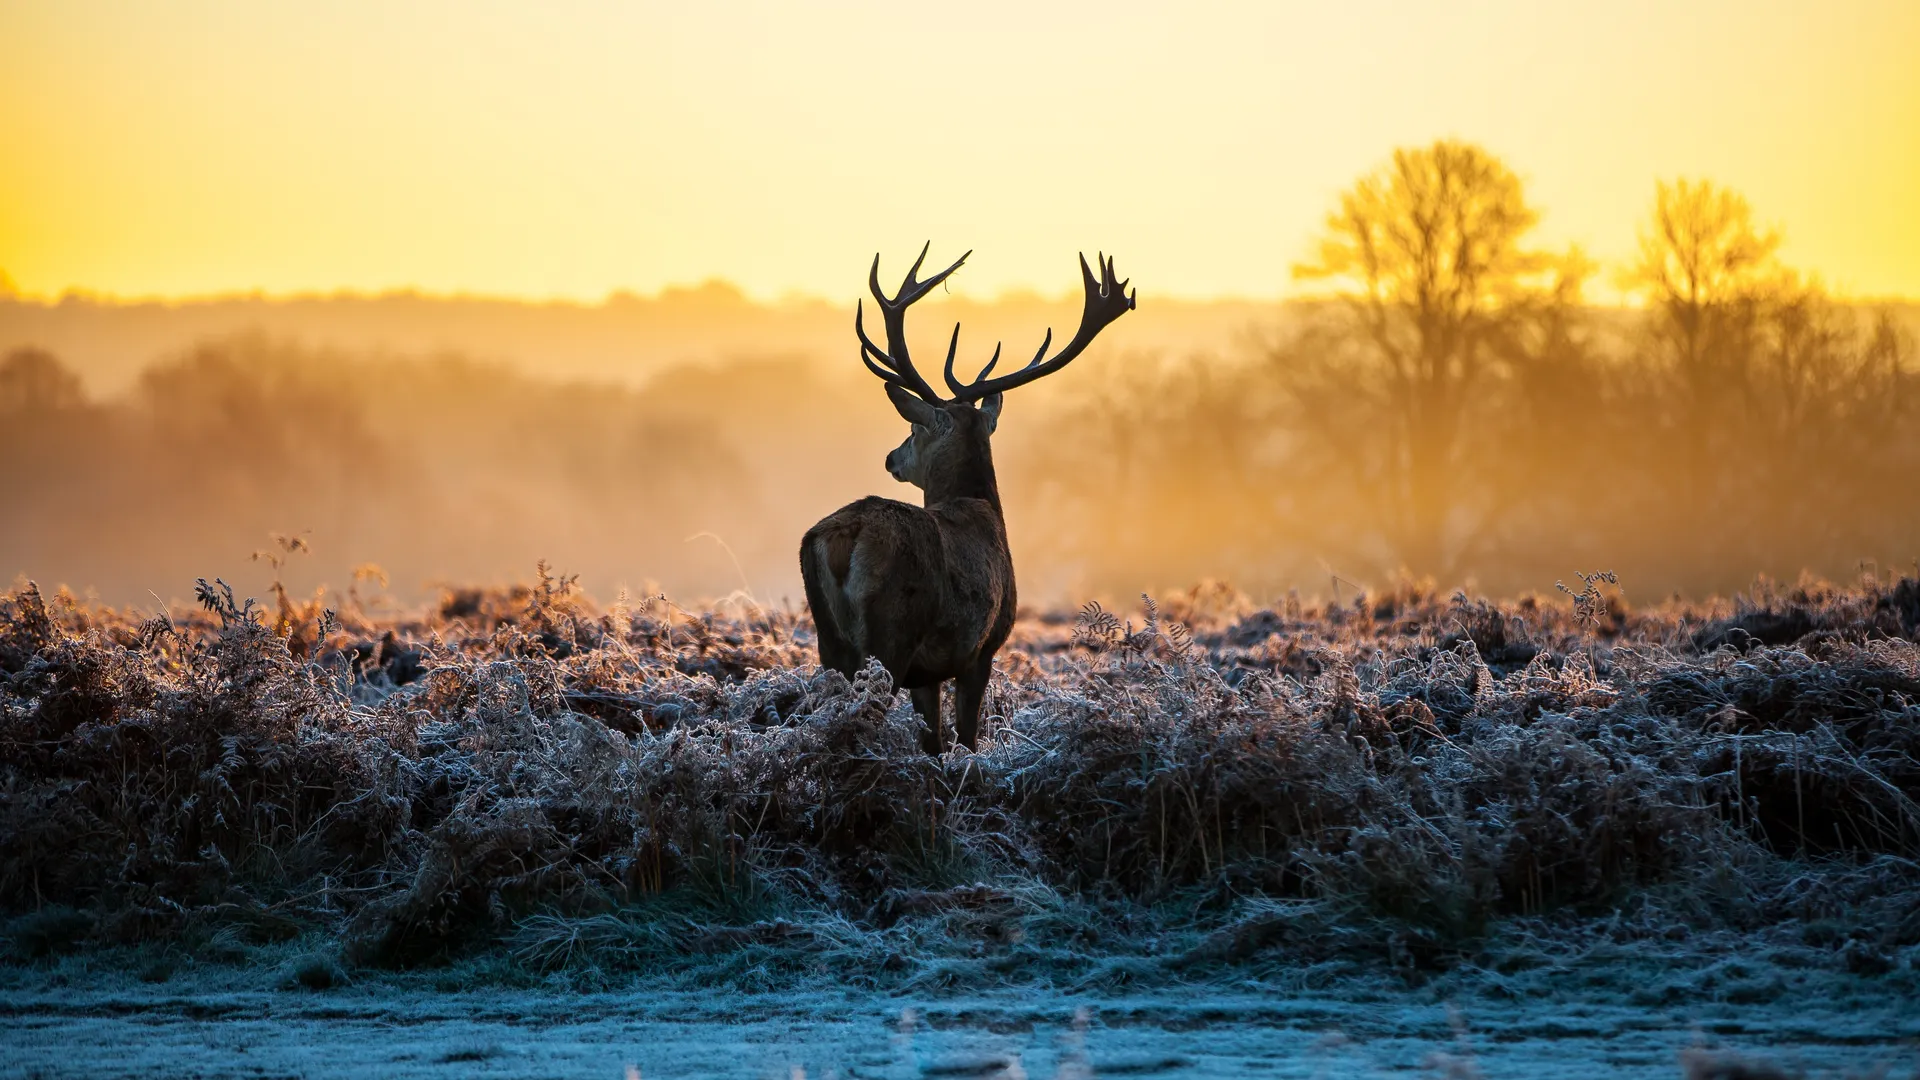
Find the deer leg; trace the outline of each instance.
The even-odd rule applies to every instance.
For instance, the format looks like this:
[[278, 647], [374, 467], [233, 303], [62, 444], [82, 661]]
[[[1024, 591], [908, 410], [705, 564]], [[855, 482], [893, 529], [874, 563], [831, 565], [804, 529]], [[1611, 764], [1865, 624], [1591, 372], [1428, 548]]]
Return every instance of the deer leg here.
[[839, 672], [850, 680], [862, 669], [863, 663], [858, 651], [839, 637], [836, 629], [830, 625], [817, 624], [818, 649], [822, 666]]
[[946, 747], [945, 733], [943, 729], [940, 709], [942, 683], [938, 682], [910, 690], [913, 707], [927, 725], [928, 730], [923, 739], [923, 746], [927, 754], [937, 756], [943, 754]]
[[956, 709], [955, 724], [957, 741], [972, 751], [977, 749], [978, 722], [985, 691], [992, 669], [992, 656], [981, 657], [970, 670], [956, 678]]

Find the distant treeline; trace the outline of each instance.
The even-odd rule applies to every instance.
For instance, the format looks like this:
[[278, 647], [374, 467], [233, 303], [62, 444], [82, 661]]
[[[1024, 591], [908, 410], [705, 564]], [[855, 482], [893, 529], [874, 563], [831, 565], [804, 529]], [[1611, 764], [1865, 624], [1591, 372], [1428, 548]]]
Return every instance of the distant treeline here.
[[0, 366], [0, 546], [8, 569], [126, 601], [183, 595], [196, 577], [223, 574], [260, 594], [271, 572], [247, 565], [254, 549], [278, 551], [270, 536], [301, 537], [309, 550], [284, 567], [290, 587], [346, 586], [356, 565], [377, 564], [396, 592], [413, 595], [435, 583], [501, 582], [528, 576], [536, 559], [550, 559], [598, 593], [663, 586], [678, 596], [719, 596], [748, 585], [777, 597], [779, 582], [742, 576], [794, 561], [774, 522], [796, 520], [823, 502], [854, 497], [790, 447], [808, 431], [806, 454], [836, 462], [857, 456], [844, 422], [805, 426], [841, 398], [797, 363], [683, 369], [658, 378], [648, 390], [549, 382], [461, 359], [373, 361], [242, 337], [215, 342], [147, 370], [127, 396], [95, 402], [82, 395], [78, 379], [47, 352], [15, 351]]
[[[1581, 290], [1599, 269], [1577, 251], [1543, 252], [1526, 244], [1536, 217], [1512, 171], [1476, 146], [1445, 142], [1405, 151], [1344, 194], [1299, 276], [1325, 293], [1251, 326], [1234, 348], [1096, 347], [1063, 376], [1014, 393], [995, 446], [1023, 591], [1030, 600], [1075, 601], [1226, 579], [1253, 593], [1326, 592], [1403, 573], [1505, 593], [1546, 590], [1580, 570], [1615, 570], [1630, 598], [1736, 592], [1759, 574], [1850, 576], [1867, 563], [1898, 570], [1920, 555], [1920, 376], [1911, 329], [1894, 310], [1838, 301], [1778, 260], [1778, 236], [1757, 227], [1744, 199], [1716, 185], [1682, 180], [1658, 186], [1636, 260], [1611, 270], [1639, 307], [1594, 309]], [[904, 431], [859, 366], [794, 359], [677, 365], [642, 385], [567, 384], [469, 360], [327, 352], [256, 334], [221, 337], [146, 369], [125, 393], [89, 394], [74, 367], [47, 349], [17, 348], [0, 364], [0, 567], [125, 602], [183, 594], [196, 576], [238, 575], [258, 593], [275, 571], [243, 562], [274, 533], [306, 536], [312, 549], [281, 570], [290, 587], [347, 586], [357, 563], [378, 563], [404, 595], [432, 584], [522, 578], [544, 557], [602, 596], [623, 585], [689, 599], [745, 590], [761, 601], [798, 595], [794, 547], [810, 522], [861, 493], [915, 495], [885, 478], [880, 459]]]
[[1315, 252], [1295, 273], [1329, 288], [1241, 366], [1173, 365], [1098, 389], [1043, 433], [1014, 423], [1009, 440], [1043, 439], [1072, 462], [1043, 505], [1071, 528], [1053, 543], [1082, 553], [1102, 586], [1224, 575], [1262, 589], [1303, 582], [1333, 590], [1333, 575], [1376, 581], [1395, 570], [1504, 593], [1544, 588], [1576, 569], [1614, 569], [1638, 596], [1732, 594], [1761, 574], [1786, 578], [1910, 567], [1920, 552], [1920, 378], [1911, 326], [1901, 309], [1842, 303], [1778, 260], [1779, 234], [1758, 228], [1744, 198], [1712, 183], [1683, 180], [1658, 184], [1635, 261], [1612, 272], [1639, 307], [1598, 311], [1583, 304], [1582, 286], [1599, 269], [1579, 251], [1544, 252], [1525, 245], [1536, 219], [1512, 170], [1474, 145], [1444, 142], [1405, 151], [1343, 195]]
[[[29, 344], [54, 352], [96, 395], [124, 393], [154, 360], [208, 341], [249, 333], [373, 359], [447, 353], [500, 365], [554, 381], [586, 380], [636, 386], [671, 368], [749, 358], [806, 359], [834, 366], [857, 363], [851, 331], [852, 297], [864, 289], [866, 265], [845, 266], [847, 293], [844, 304], [811, 298], [757, 303], [723, 280], [646, 296], [617, 292], [596, 303], [398, 293], [291, 296], [223, 296], [166, 300], [123, 300], [72, 294], [51, 300], [11, 296], [0, 282], [0, 351]], [[929, 346], [943, 322], [963, 321], [970, 342], [1037, 337], [1047, 324], [1071, 326], [1080, 302], [1072, 252], [1060, 253], [1060, 296], [1009, 295], [986, 301], [942, 293], [923, 303]], [[1273, 318], [1273, 303], [1242, 300], [1185, 301], [1156, 296], [1149, 289], [1153, 321], [1114, 328], [1113, 338], [1123, 348], [1157, 352], [1219, 352], [1234, 343], [1250, 323]], [[889, 264], [911, 252], [889, 249]]]

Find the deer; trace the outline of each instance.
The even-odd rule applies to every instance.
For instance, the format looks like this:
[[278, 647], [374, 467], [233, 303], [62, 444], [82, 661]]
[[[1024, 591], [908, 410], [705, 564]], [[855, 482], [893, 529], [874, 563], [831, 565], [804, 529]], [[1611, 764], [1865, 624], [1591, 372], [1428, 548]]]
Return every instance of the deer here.
[[907, 309], [959, 270], [973, 251], [924, 281], [917, 278], [931, 245], [927, 243], [892, 298], [884, 294], [879, 281], [880, 259], [876, 253], [867, 284], [885, 325], [886, 349], [874, 344], [864, 325], [864, 301], [857, 302], [854, 326], [863, 364], [883, 382], [886, 395], [911, 431], [885, 458], [886, 471], [896, 480], [922, 489], [922, 506], [871, 495], [849, 504], [822, 519], [803, 535], [799, 555], [807, 603], [816, 628], [820, 664], [851, 679], [872, 658], [886, 668], [896, 689], [908, 689], [914, 710], [925, 725], [923, 748], [936, 757], [948, 750], [941, 714], [942, 686], [955, 683], [955, 736], [970, 752], [976, 750], [979, 718], [995, 655], [1013, 630], [1017, 600], [1016, 582], [990, 444], [1000, 418], [1004, 393], [1059, 371], [1080, 355], [1102, 330], [1137, 305], [1124, 280], [1117, 280], [1112, 258], [1098, 254], [1099, 278], [1080, 254], [1085, 300], [1079, 328], [1059, 353], [1047, 356], [1054, 339], [1051, 327], [1028, 365], [994, 377], [1000, 346], [972, 380], [962, 383], [954, 373], [960, 326], [954, 325], [943, 373], [950, 397], [939, 395], [913, 365], [905, 332]]

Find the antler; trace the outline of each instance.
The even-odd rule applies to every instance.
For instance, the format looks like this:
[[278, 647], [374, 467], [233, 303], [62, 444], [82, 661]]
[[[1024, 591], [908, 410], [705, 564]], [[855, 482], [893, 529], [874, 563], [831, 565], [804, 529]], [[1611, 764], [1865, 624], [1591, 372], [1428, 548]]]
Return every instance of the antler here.
[[1069, 343], [1054, 358], [1043, 360], [1052, 338], [1050, 327], [1038, 351], [1025, 367], [997, 378], [988, 378], [1000, 356], [1000, 349], [997, 345], [993, 356], [971, 383], [963, 384], [954, 376], [953, 362], [958, 330], [956, 325], [954, 345], [950, 347], [945, 369], [945, 380], [957, 402], [972, 402], [1023, 385], [1059, 370], [1078, 356], [1104, 328], [1135, 307], [1137, 294], [1130, 295], [1125, 292], [1127, 280], [1117, 281], [1113, 259], [1100, 254], [1096, 260], [1101, 266], [1101, 278], [1096, 280], [1082, 253], [1080, 262], [1085, 290], [1085, 304], [1079, 329]]
[[[873, 373], [889, 383], [903, 388], [932, 403], [939, 403], [942, 399], [916, 370], [909, 355], [904, 329], [905, 310], [957, 270], [971, 254], [970, 250], [949, 267], [923, 282], [915, 279], [930, 247], [930, 240], [909, 271], [896, 295], [889, 299], [882, 291], [878, 280], [879, 258], [877, 253], [869, 277], [870, 290], [882, 312], [888, 347], [885, 351], [875, 345], [863, 329], [863, 304], [856, 308], [856, 331], [862, 347], [862, 360]], [[951, 372], [959, 329], [956, 325], [947, 360], [947, 370]]]

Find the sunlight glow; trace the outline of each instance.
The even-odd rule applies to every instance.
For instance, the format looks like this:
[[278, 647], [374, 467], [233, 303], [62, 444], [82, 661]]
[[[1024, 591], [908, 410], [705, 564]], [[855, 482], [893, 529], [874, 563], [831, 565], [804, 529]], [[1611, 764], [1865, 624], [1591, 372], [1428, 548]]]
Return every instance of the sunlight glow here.
[[1073, 289], [1075, 249], [1121, 251], [1150, 294], [1280, 296], [1336, 193], [1399, 146], [1458, 135], [1510, 161], [1543, 213], [1542, 241], [1580, 244], [1603, 261], [1629, 258], [1657, 179], [1696, 175], [1735, 187], [1787, 235], [1783, 256], [1852, 295], [1920, 294], [1920, 5], [1904, 0], [1570, 4], [1251, 3], [906, 5], [869, 3], [263, 4], [9, 1], [0, 10], [0, 266], [26, 293], [49, 295], [77, 286], [121, 295], [399, 288], [584, 298], [724, 276], [762, 299], [798, 292], [851, 300], [873, 251], [973, 247], [982, 253], [954, 285], [972, 295]]

